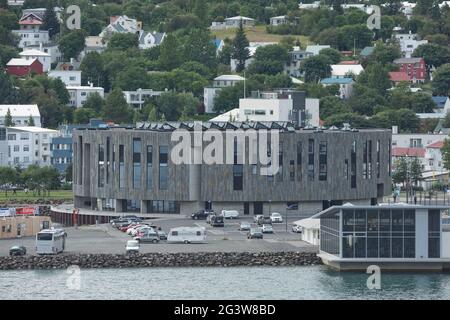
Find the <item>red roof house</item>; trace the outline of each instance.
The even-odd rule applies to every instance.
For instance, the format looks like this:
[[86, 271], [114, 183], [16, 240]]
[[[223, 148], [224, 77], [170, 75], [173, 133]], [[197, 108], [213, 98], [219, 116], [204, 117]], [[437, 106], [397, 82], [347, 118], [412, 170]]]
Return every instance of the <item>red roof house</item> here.
[[23, 30], [35, 29], [39, 30], [39, 29], [43, 22], [43, 18], [37, 14], [33, 13], [31, 13], [24, 15], [19, 21], [20, 29]]
[[426, 147], [426, 148], [441, 149], [443, 147], [444, 143], [444, 141], [437, 141], [433, 143], [432, 143], [427, 146]]
[[395, 147], [393, 148], [392, 149], [392, 156], [395, 157], [406, 157], [404, 156], [413, 157], [417, 157], [421, 158], [425, 157], [426, 148], [419, 148], [399, 147]]
[[424, 82], [426, 78], [427, 73], [426, 66], [425, 62], [423, 58], [401, 58], [394, 61], [395, 64], [399, 65], [400, 72], [405, 72], [408, 76], [409, 80], [415, 83], [420, 82]]
[[13, 58], [8, 62], [6, 66], [6, 70], [8, 74], [13, 75], [20, 77], [26, 76], [32, 73], [39, 74], [43, 74], [43, 66], [41, 62], [37, 59], [25, 59]]

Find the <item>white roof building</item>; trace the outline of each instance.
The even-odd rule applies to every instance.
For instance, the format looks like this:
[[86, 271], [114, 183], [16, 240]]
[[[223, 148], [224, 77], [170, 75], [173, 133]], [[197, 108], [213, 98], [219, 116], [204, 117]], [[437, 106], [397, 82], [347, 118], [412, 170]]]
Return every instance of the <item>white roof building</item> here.
[[305, 51], [311, 53], [313, 54], [311, 55], [318, 55], [322, 49], [328, 49], [332, 47], [329, 45], [308, 45]]
[[332, 68], [331, 74], [333, 78], [345, 78], [349, 76], [349, 75], [353, 75], [358, 76], [362, 71], [363, 73], [364, 69], [361, 64], [355, 65], [343, 65], [337, 64], [339, 65], [331, 65], [331, 70]]
[[30, 59], [16, 58], [12, 58], [7, 64], [7, 66], [29, 66], [37, 59]]
[[29, 120], [30, 116], [34, 119], [34, 124], [37, 128], [41, 126], [41, 118], [39, 109], [37, 104], [24, 105], [20, 105], [0, 105], [0, 125], [4, 125], [5, 117], [9, 109], [14, 123], [19, 126], [23, 125], [27, 125]]
[[31, 60], [37, 59], [42, 63], [43, 67], [43, 71], [46, 72], [50, 71], [51, 67], [51, 55], [48, 53], [35, 49], [26, 49], [18, 54], [24, 59]]
[[104, 88], [102, 87], [95, 87], [93, 85], [89, 86], [65, 86], [68, 91], [70, 96], [69, 101], [69, 106], [78, 108], [83, 106], [86, 102], [88, 97], [93, 94], [98, 93], [103, 99], [104, 95]]
[[319, 235], [320, 229], [320, 219], [312, 218], [309, 218], [300, 220], [294, 222], [294, 224], [301, 227], [302, 229], [301, 237], [302, 241], [304, 241], [310, 243], [314, 245], [319, 245], [320, 243]]

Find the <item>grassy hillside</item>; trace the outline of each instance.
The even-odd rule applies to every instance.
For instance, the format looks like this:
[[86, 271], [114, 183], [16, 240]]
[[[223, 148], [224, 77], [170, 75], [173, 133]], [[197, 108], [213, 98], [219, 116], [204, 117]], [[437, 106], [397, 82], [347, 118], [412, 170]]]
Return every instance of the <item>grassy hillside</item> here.
[[[304, 36], [284, 35], [271, 34], [267, 33], [265, 25], [257, 26], [245, 29], [246, 35], [250, 42], [278, 42], [285, 37], [292, 37], [296, 39], [299, 39], [302, 47], [306, 47], [308, 43], [308, 37]], [[218, 38], [223, 39], [228, 38], [232, 39], [235, 35], [236, 29], [225, 29], [223, 30], [213, 30], [212, 33]]]

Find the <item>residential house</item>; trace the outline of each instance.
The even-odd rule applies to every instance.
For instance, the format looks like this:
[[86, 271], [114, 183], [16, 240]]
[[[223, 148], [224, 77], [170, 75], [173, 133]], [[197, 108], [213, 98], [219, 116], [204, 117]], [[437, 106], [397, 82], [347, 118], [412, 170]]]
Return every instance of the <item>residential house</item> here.
[[24, 105], [16, 105], [0, 105], [0, 126], [3, 126], [4, 124], [5, 117], [9, 109], [12, 119], [13, 123], [17, 126], [24, 126], [28, 125], [29, 120], [30, 116], [33, 118], [34, 126], [41, 127], [41, 118], [39, 109], [37, 104]]
[[394, 60], [394, 64], [399, 65], [400, 70], [398, 71], [407, 73], [409, 80], [414, 83], [422, 83], [425, 81], [427, 72], [426, 70], [426, 66], [425, 62], [423, 58], [402, 58]]
[[131, 33], [138, 34], [142, 29], [142, 22], [124, 15], [120, 16], [114, 16], [110, 17], [110, 24], [104, 29], [102, 31], [99, 35], [99, 37], [104, 38], [109, 38], [112, 34], [117, 33]]
[[443, 140], [439, 140], [432, 143], [430, 144], [425, 147], [426, 152], [425, 154], [425, 158], [428, 163], [427, 164], [426, 171], [441, 172], [446, 171], [444, 167], [441, 150], [443, 146], [444, 142]]
[[58, 44], [53, 42], [49, 42], [44, 44], [40, 43], [36, 45], [30, 45], [25, 47], [24, 50], [34, 49], [37, 50], [50, 54], [50, 63], [53, 64], [62, 61], [63, 57], [62, 53], [59, 49]]
[[79, 70], [80, 66], [81, 63], [72, 58], [71, 58], [69, 62], [59, 62], [56, 66], [54, 70], [58, 70], [62, 71], [67, 70], [65, 71], [72, 70]]
[[412, 82], [407, 73], [406, 72], [398, 71], [400, 72], [394, 71], [396, 72], [389, 72], [389, 77], [391, 82], [395, 85], [396, 85], [402, 82], [407, 82], [411, 83]]
[[426, 40], [419, 40], [419, 35], [410, 33], [406, 34], [398, 33], [400, 34], [394, 34], [393, 36], [400, 46], [400, 49], [402, 53], [405, 58], [411, 58], [412, 54], [416, 48], [423, 44], [427, 44], [429, 42]]
[[289, 62], [285, 64], [284, 68], [284, 72], [289, 75], [293, 77], [301, 77], [304, 75], [303, 74], [300, 70], [301, 62], [309, 57], [313, 55], [312, 53], [304, 50], [301, 50], [299, 46], [294, 46], [292, 51], [289, 52]]
[[250, 98], [244, 98], [239, 100], [239, 107], [216, 117], [209, 121], [263, 121], [261, 122], [270, 121], [293, 122], [302, 127], [319, 127], [319, 99], [307, 98], [305, 92], [290, 90], [278, 90], [280, 91], [262, 92], [253, 92]]
[[346, 4], [341, 4], [341, 8], [345, 10], [353, 9], [357, 9], [362, 11], [367, 14], [370, 15], [374, 12], [375, 12], [375, 9], [373, 5], [363, 4], [348, 4], [344, 3]]
[[246, 79], [238, 75], [222, 75], [217, 77], [213, 81], [213, 86], [204, 88], [204, 96], [203, 94], [204, 99], [205, 113], [214, 113], [214, 100], [220, 90], [225, 87], [229, 87], [233, 86], [237, 83]]
[[94, 87], [92, 83], [88, 86], [66, 86], [70, 96], [69, 103], [68, 105], [72, 107], [78, 108], [83, 106], [86, 102], [87, 98], [91, 95], [95, 93], [97, 93], [102, 97], [104, 97], [104, 88], [100, 87]]
[[374, 50], [374, 47], [370, 47], [368, 46], [364, 48], [363, 49], [360, 53], [361, 60], [362, 59], [366, 59], [372, 55]]
[[51, 67], [51, 56], [50, 54], [40, 50], [34, 49], [25, 49], [25, 50], [19, 53], [19, 54], [23, 59], [30, 60], [38, 59], [42, 64], [43, 68], [43, 71], [46, 72], [50, 71]]
[[250, 18], [248, 17], [240, 16], [236, 16], [234, 17], [226, 18], [225, 21], [226, 28], [238, 28], [242, 22], [243, 27], [250, 27], [255, 25], [255, 19]]
[[342, 99], [348, 99], [352, 96], [353, 88], [355, 81], [351, 77], [349, 78], [326, 78], [321, 80], [321, 84], [325, 86], [338, 85], [339, 85], [339, 97]]
[[23, 10], [22, 15], [18, 22], [20, 27], [20, 30], [34, 30], [38, 31], [43, 22], [43, 18], [45, 13], [45, 8], [37, 8], [35, 9], [27, 9]]
[[315, 1], [311, 3], [306, 3], [300, 2], [299, 5], [299, 9], [305, 9], [303, 10], [312, 9], [317, 9], [321, 7], [321, 1]]
[[52, 78], [58, 78], [62, 80], [66, 86], [81, 86], [81, 71], [75, 70], [53, 70], [49, 71], [48, 76]]
[[107, 45], [104, 39], [99, 36], [89, 36], [85, 38], [85, 46], [83, 50], [80, 54], [80, 60], [81, 60], [89, 53], [94, 52], [101, 53], [105, 51], [107, 47]]
[[6, 65], [6, 70], [8, 74], [20, 77], [27, 76], [31, 74], [43, 74], [43, 66], [41, 62], [37, 59], [30, 60], [19, 58], [12, 58]]
[[347, 78], [353, 76], [357, 76], [362, 72], [364, 71], [363, 66], [359, 64], [355, 65], [351, 64], [350, 65], [346, 64], [338, 64], [336, 65], [331, 65], [331, 77], [334, 78]]
[[14, 7], [18, 7], [23, 6], [23, 5], [25, 1], [26, 0], [8, 0], [7, 2], [8, 6]]
[[139, 48], [142, 49], [147, 49], [160, 45], [163, 41], [166, 35], [166, 33], [153, 31], [154, 32], [148, 32], [140, 29], [139, 34]]
[[50, 42], [49, 34], [48, 30], [30, 29], [21, 29], [17, 30], [12, 30], [12, 33], [16, 34], [19, 38], [19, 40], [18, 47], [22, 49], [26, 47], [33, 46], [39, 46], [42, 42], [42, 44], [46, 44]]
[[434, 112], [437, 113], [442, 113], [447, 114], [450, 110], [450, 98], [447, 96], [433, 96], [431, 97], [436, 106], [434, 109]]
[[216, 48], [216, 55], [220, 55], [219, 54], [222, 50], [225, 44], [225, 43], [222, 39], [216, 38], [212, 40]]
[[328, 49], [332, 47], [329, 45], [308, 45], [306, 49], [306, 52], [308, 52], [312, 54], [314, 56], [319, 54], [321, 50], [326, 49]]
[[134, 91], [123, 91], [126, 102], [132, 107], [136, 109], [141, 109], [148, 99], [149, 99], [156, 96], [160, 96], [164, 91], [155, 91], [152, 89], [138, 89]]
[[40, 166], [47, 166], [51, 164], [50, 159], [51, 152], [50, 151], [50, 144], [51, 138], [57, 135], [59, 131], [33, 126], [16, 126], [7, 128], [8, 152], [8, 163], [10, 166], [14, 166], [18, 165], [22, 167], [27, 167], [32, 164], [36, 164]]
[[[254, 60], [253, 56], [255, 53], [258, 47], [275, 44], [277, 44], [277, 42], [250, 42], [248, 47], [249, 51], [249, 57], [245, 62], [245, 68], [247, 68]], [[237, 60], [233, 58], [232, 58], [230, 60], [230, 67], [232, 72], [236, 72]]]
[[287, 16], [285, 15], [281, 16], [271, 17], [270, 20], [270, 25], [275, 26], [286, 24], [288, 23]]
[[413, 10], [416, 5], [416, 3], [411, 3], [406, 1], [405, 1], [401, 3], [401, 8], [398, 10], [406, 16], [408, 20], [412, 17], [413, 13]]

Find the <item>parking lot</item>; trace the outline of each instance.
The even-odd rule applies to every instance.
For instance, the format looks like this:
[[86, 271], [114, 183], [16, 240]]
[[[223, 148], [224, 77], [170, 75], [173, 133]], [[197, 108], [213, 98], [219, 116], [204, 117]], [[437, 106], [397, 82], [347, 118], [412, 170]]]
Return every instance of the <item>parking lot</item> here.
[[[292, 218], [288, 221], [287, 232], [285, 222], [273, 224], [274, 234], [264, 234], [264, 239], [247, 240], [247, 231], [238, 231], [241, 220], [249, 222], [255, 227], [252, 216], [232, 220], [226, 219], [224, 227], [212, 227], [203, 220], [196, 220], [183, 216], [167, 219], [152, 219], [151, 222], [168, 233], [171, 228], [184, 226], [189, 227], [198, 226], [207, 228], [207, 243], [195, 244], [178, 244], [162, 241], [156, 244], [146, 243], [141, 245], [140, 251], [144, 253], [153, 252], [262, 252], [285, 251], [300, 251], [304, 252], [317, 251], [317, 247], [300, 240], [300, 235], [291, 231], [292, 222], [299, 219]], [[126, 243], [131, 237], [107, 224], [84, 226], [76, 228], [66, 228], [67, 236], [65, 253], [86, 253], [90, 254], [113, 253], [124, 253]], [[14, 245], [25, 245], [28, 254], [35, 254], [35, 237], [29, 237], [25, 238], [7, 239], [0, 240], [0, 255], [8, 255], [9, 248]]]

